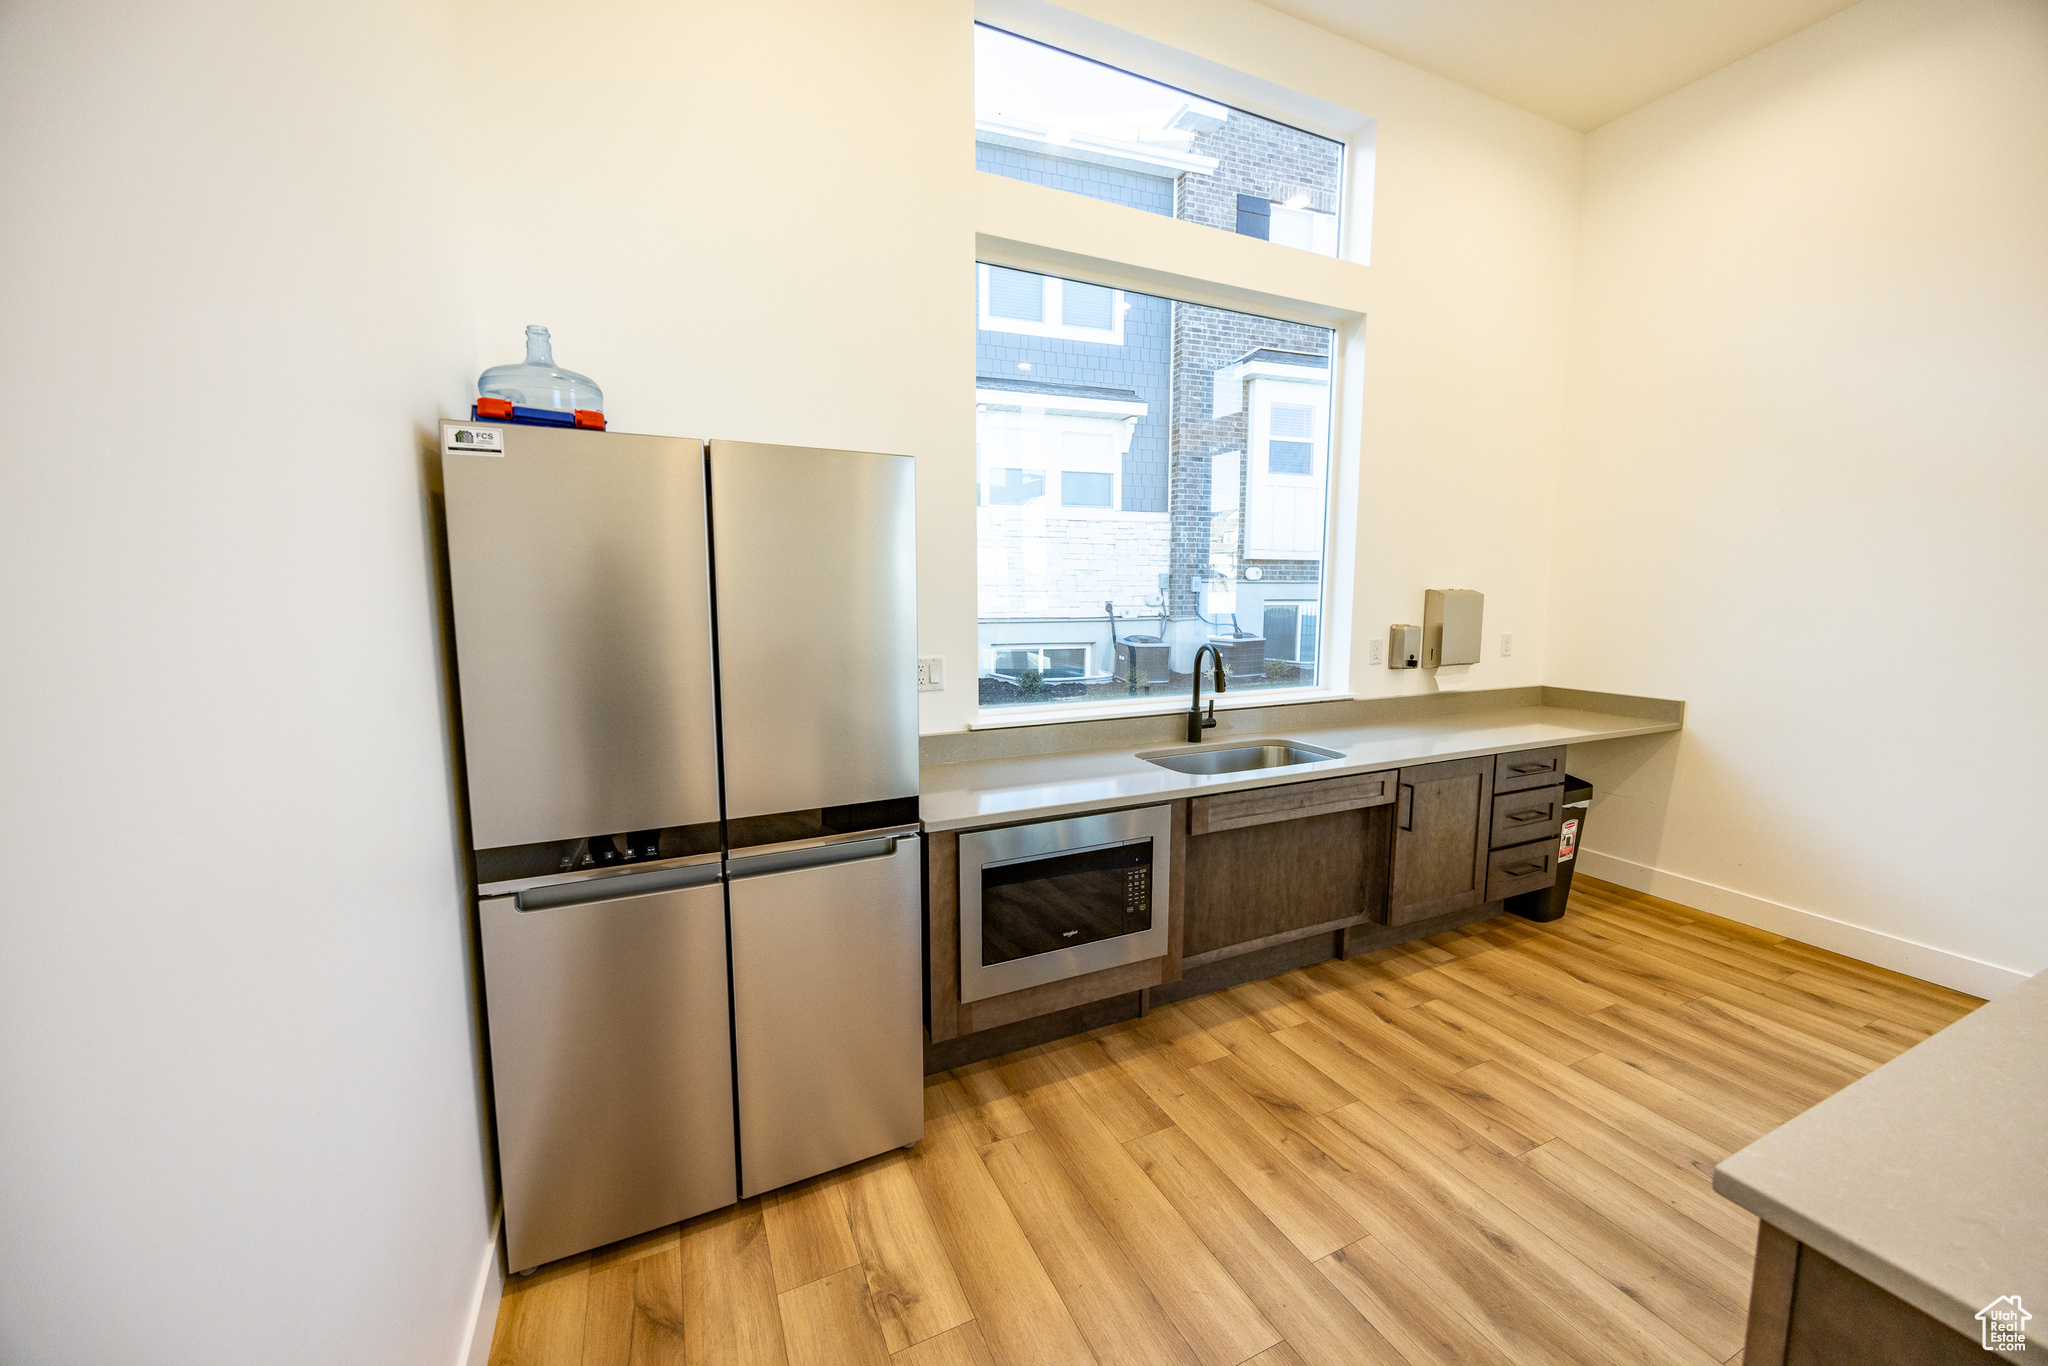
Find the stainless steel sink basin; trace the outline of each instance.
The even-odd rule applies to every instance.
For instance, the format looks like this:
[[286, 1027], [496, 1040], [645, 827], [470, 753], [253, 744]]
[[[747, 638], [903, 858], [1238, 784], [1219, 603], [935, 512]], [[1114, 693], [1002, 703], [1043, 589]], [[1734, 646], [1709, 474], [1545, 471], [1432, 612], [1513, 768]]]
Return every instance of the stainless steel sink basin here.
[[1205, 775], [1285, 768], [1346, 757], [1338, 752], [1293, 741], [1277, 740], [1237, 746], [1165, 752], [1141, 753], [1136, 756], [1147, 762], [1182, 773]]

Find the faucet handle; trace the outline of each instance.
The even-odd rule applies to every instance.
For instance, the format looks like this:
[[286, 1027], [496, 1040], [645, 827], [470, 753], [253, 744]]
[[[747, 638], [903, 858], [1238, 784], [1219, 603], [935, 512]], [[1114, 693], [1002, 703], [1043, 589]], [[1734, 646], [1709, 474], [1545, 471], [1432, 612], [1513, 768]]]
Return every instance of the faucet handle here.
[[1215, 728], [1218, 723], [1214, 715], [1214, 700], [1212, 699], [1209, 703], [1201, 724], [1203, 729]]

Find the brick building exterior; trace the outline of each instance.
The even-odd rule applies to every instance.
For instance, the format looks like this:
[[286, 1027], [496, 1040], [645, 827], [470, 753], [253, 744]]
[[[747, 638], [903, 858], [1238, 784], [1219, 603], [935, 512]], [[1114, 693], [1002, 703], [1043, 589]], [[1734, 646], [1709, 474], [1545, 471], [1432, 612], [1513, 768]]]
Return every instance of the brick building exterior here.
[[1217, 159], [1216, 171], [1208, 176], [1182, 175], [1176, 185], [1175, 217], [1233, 232], [1237, 230], [1237, 195], [1247, 194], [1282, 203], [1299, 195], [1308, 201], [1303, 206], [1328, 215], [1337, 213], [1342, 181], [1342, 144], [1274, 121], [1234, 110], [1218, 129], [1195, 135], [1189, 151]]

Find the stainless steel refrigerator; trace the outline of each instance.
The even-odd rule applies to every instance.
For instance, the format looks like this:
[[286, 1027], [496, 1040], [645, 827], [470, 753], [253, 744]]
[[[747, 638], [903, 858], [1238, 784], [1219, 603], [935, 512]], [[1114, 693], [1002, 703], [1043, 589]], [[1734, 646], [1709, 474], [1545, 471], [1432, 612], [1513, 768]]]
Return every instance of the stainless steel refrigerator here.
[[486, 1014], [510, 1268], [518, 1271], [704, 1212], [918, 1139], [922, 1133], [922, 933], [917, 795], [912, 461], [907, 457], [487, 423], [443, 423], [442, 454], [465, 771], [479, 892]]

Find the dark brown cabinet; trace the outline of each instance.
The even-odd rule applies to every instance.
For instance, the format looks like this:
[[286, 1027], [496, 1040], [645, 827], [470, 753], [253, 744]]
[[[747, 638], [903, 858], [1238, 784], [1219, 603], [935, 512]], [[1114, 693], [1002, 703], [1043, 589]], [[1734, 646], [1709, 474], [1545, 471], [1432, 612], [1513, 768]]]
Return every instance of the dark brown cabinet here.
[[1563, 786], [1556, 786], [1503, 794], [1496, 785], [1493, 805], [1491, 845], [1495, 848], [1553, 838], [1560, 833], [1563, 817]]
[[1565, 750], [1561, 746], [1545, 749], [1509, 752], [1497, 755], [1493, 786], [1496, 794], [1561, 783], [1564, 773]]
[[1512, 896], [1549, 887], [1555, 882], [1558, 850], [1555, 839], [1550, 839], [1492, 851], [1488, 858], [1487, 901], [1500, 901]]
[[1387, 923], [1399, 925], [1476, 906], [1485, 903], [1495, 756], [1489, 756], [1400, 769], [1399, 773]]
[[1184, 956], [1195, 963], [1375, 918], [1382, 886], [1395, 773], [1388, 771], [1196, 798], [1191, 804]]

